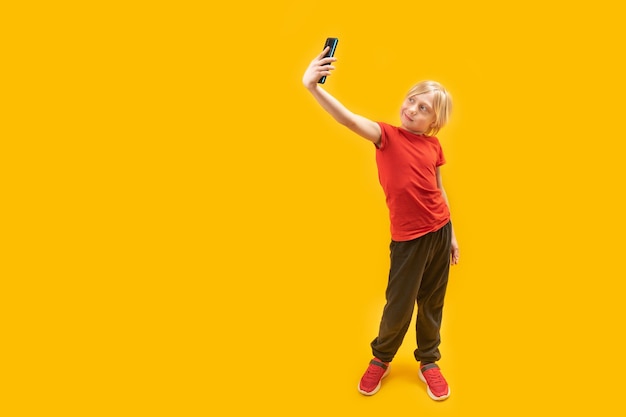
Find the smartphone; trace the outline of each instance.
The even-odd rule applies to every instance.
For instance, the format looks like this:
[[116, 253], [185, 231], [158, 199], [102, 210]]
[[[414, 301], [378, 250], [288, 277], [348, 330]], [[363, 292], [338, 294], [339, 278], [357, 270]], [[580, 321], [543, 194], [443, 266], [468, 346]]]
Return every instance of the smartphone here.
[[[334, 38], [330, 37], [326, 39], [326, 41], [323, 50], [327, 47], [331, 47], [325, 56], [326, 57], [333, 57], [338, 43], [338, 38]], [[323, 84], [325, 83], [326, 77], [325, 75], [318, 80], [318, 83]], [[328, 65], [330, 64], [325, 64]]]

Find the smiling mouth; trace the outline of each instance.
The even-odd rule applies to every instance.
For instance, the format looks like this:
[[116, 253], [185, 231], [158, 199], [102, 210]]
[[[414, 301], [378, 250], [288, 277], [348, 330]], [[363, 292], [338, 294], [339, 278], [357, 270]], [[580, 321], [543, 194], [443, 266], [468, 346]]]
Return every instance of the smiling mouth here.
[[404, 117], [410, 121], [413, 122], [413, 119], [409, 117], [406, 113], [404, 113]]

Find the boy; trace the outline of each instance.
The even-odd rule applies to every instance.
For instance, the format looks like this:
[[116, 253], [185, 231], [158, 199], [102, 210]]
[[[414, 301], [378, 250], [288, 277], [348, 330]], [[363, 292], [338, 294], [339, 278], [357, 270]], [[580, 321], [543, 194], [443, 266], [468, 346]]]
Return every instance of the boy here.
[[390, 215], [391, 234], [389, 279], [386, 291], [386, 301], [377, 337], [370, 343], [374, 356], [359, 383], [358, 390], [365, 395], [373, 395], [380, 389], [382, 378], [388, 374], [390, 365], [408, 329], [416, 302], [418, 306], [416, 329], [417, 347], [414, 354], [420, 365], [418, 374], [420, 379], [426, 383], [429, 396], [435, 400], [445, 400], [450, 394], [450, 389], [436, 362], [440, 359], [439, 345], [443, 306], [450, 264], [458, 264], [459, 250], [450, 219], [450, 211], [439, 168], [445, 161], [441, 147], [435, 135], [447, 122], [451, 108], [451, 97], [440, 84], [432, 81], [421, 82], [410, 90], [400, 108], [401, 127], [396, 127], [380, 122], [375, 122], [351, 112], [317, 83], [320, 78], [331, 75], [336, 58], [325, 58], [328, 47], [311, 62], [303, 76], [303, 84], [323, 108], [338, 122], [374, 144], [380, 183], [384, 191]]

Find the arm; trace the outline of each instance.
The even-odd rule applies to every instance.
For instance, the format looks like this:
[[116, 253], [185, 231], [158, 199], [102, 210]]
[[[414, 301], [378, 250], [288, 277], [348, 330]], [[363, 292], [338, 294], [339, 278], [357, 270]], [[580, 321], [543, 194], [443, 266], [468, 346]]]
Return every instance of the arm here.
[[377, 123], [359, 115], [353, 113], [329, 93], [320, 86], [317, 81], [323, 76], [327, 76], [331, 75], [331, 71], [336, 68], [332, 65], [325, 65], [336, 61], [336, 58], [323, 58], [329, 48], [327, 48], [313, 60], [305, 72], [302, 80], [304, 85], [322, 107], [325, 110], [338, 122], [364, 138], [372, 142], [376, 145], [380, 145], [381, 137], [381, 131], [380, 127]]
[[[458, 264], [459, 258], [459, 248], [453, 227], [452, 226], [451, 248], [450, 246], [451, 260], [451, 264], [454, 265]], [[443, 185], [440, 169], [440, 167], [437, 167], [436, 174], [437, 181], [437, 185], [440, 190], [445, 201], [450, 209], [450, 205]]]

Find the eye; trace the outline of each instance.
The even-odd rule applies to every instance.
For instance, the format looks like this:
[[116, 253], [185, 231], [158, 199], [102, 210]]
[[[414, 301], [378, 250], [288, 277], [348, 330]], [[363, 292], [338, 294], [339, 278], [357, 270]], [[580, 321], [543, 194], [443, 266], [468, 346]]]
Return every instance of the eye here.
[[416, 100], [412, 97], [411, 97], [409, 98], [408, 99], [409, 103], [414, 103], [415, 101]]
[[425, 111], [423, 112], [427, 112], [428, 110], [428, 108], [424, 105], [420, 105], [420, 110]]

